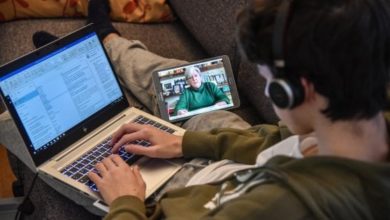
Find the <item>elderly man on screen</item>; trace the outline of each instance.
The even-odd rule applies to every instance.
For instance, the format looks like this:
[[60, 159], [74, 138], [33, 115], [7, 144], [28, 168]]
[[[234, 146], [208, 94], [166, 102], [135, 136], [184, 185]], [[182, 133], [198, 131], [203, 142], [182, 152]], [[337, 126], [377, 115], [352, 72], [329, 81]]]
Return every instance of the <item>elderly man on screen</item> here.
[[210, 82], [202, 82], [201, 73], [200, 69], [196, 67], [191, 67], [186, 69], [185, 76], [187, 83], [190, 87], [185, 89], [181, 95], [176, 105], [175, 110], [176, 115], [184, 115], [190, 111], [214, 105], [225, 105], [230, 103], [229, 99], [214, 83]]

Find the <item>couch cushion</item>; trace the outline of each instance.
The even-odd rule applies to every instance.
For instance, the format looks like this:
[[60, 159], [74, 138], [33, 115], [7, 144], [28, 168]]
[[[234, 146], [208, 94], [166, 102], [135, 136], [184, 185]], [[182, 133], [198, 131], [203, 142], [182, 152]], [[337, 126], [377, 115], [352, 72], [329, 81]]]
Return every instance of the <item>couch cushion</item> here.
[[271, 123], [275, 123], [279, 121], [279, 120], [274, 111], [271, 103], [269, 99], [264, 94], [265, 84], [265, 80], [256, 72], [258, 72], [257, 68], [255, 64], [243, 61], [240, 65], [238, 77], [238, 88], [240, 92], [240, 95], [245, 97], [257, 111], [257, 114], [263, 122]]
[[236, 16], [246, 3], [249, 0], [171, 0], [169, 2], [177, 15], [203, 47], [209, 54], [211, 56], [215, 56], [225, 54], [231, 58], [233, 67], [236, 73], [238, 67], [239, 57], [236, 48], [234, 34], [235, 36]]
[[[55, 17], [86, 16], [88, 12], [88, 0], [72, 0], [68, 1], [48, 0], [43, 1], [9, 0], [0, 0], [0, 21], [9, 20], [20, 18], [33, 17]], [[145, 0], [141, 1], [135, 0], [110, 0], [112, 10], [111, 17], [115, 20], [119, 21], [136, 22], [142, 23], [147, 22], [153, 22], [172, 21], [173, 17], [171, 9], [165, 0]]]
[[[205, 57], [205, 54], [201, 47], [183, 27], [179, 22], [171, 22], [173, 23], [155, 24], [151, 25], [123, 23], [114, 23], [114, 25], [125, 38], [141, 40], [152, 51], [158, 54], [167, 57], [188, 60], [197, 60]], [[34, 49], [31, 38], [32, 34], [39, 30], [45, 30], [58, 35], [63, 35], [83, 26], [86, 20], [66, 19], [35, 19], [33, 20], [22, 20], [0, 23], [0, 65], [31, 51]]]

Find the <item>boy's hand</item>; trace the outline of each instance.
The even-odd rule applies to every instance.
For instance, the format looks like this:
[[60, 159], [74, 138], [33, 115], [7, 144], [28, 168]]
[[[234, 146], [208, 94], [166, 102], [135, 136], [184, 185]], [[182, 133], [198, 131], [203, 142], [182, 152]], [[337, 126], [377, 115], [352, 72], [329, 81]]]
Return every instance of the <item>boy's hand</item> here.
[[146, 186], [143, 180], [138, 167], [131, 167], [117, 155], [111, 155], [95, 165], [99, 173], [99, 175], [93, 172], [89, 172], [88, 176], [90, 180], [94, 182], [99, 190], [105, 202], [109, 205], [116, 199], [122, 196], [130, 195], [138, 198], [142, 201], [144, 201], [145, 197]]
[[[170, 134], [154, 127], [149, 125], [142, 125], [135, 123], [129, 123], [123, 125], [119, 130], [114, 133], [112, 139], [111, 144], [113, 145], [112, 150], [113, 154], [117, 152], [122, 145], [127, 152], [139, 155], [144, 155], [149, 157], [158, 158], [175, 158], [183, 156], [182, 149], [182, 141], [183, 137]], [[132, 144], [128, 144], [137, 140], [145, 140], [151, 143], [151, 146], [145, 147], [140, 145]]]

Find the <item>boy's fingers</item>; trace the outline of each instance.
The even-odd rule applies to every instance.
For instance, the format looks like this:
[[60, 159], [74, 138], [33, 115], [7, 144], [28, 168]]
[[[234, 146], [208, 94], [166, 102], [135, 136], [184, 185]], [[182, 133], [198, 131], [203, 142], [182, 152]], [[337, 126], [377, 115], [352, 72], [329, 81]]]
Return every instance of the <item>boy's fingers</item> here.
[[118, 141], [120, 140], [122, 136], [128, 133], [132, 133], [137, 131], [141, 129], [143, 125], [142, 125], [135, 123], [128, 123], [123, 125], [112, 135], [111, 144], [112, 145], [113, 145]]
[[129, 133], [122, 136], [120, 140], [116, 141], [118, 142], [113, 146], [111, 151], [114, 153], [118, 152], [119, 149], [124, 145], [130, 142], [137, 140], [144, 139], [142, 133], [140, 132], [135, 132], [133, 133]]
[[143, 155], [149, 157], [155, 157], [155, 146], [147, 147], [139, 145], [133, 144], [127, 144], [129, 145], [125, 145], [124, 148], [126, 152], [138, 155]]
[[93, 182], [99, 187], [100, 184], [102, 179], [99, 175], [93, 172], [89, 172], [88, 175], [89, 179]]

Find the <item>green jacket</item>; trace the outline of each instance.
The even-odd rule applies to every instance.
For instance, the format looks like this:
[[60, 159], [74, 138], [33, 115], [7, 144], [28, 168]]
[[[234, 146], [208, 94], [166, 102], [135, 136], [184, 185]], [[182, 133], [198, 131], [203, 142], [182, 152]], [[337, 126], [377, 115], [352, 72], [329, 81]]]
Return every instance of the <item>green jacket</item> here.
[[[247, 180], [234, 176], [215, 184], [188, 187], [168, 192], [161, 200], [154, 212], [149, 218], [154, 219], [164, 218], [169, 219], [237, 219], [241, 220], [262, 219], [354, 219], [390, 219], [390, 163], [369, 163], [336, 157], [319, 156], [296, 159], [283, 156], [278, 156], [273, 158], [262, 167], [253, 169], [247, 176]], [[276, 126], [266, 125], [261, 125], [245, 131], [232, 129], [216, 129], [209, 132], [186, 132], [183, 141], [183, 152], [186, 157], [200, 156], [217, 160], [225, 158], [244, 163], [253, 164], [258, 153], [289, 135], [287, 131]], [[145, 207], [139, 199], [131, 196], [124, 196], [114, 201], [106, 219], [148, 219], [145, 215]], [[211, 210], [203, 208], [221, 189], [222, 185], [227, 188], [223, 192], [227, 192], [240, 184], [247, 185], [260, 179], [241, 196], [222, 204]]]
[[205, 82], [197, 89], [189, 88], [185, 89], [183, 93], [177, 103], [175, 109], [175, 114], [177, 114], [177, 111], [183, 109], [190, 111], [205, 107], [211, 106], [220, 101], [225, 101], [228, 105], [230, 102], [229, 98], [213, 83], [209, 82]]

